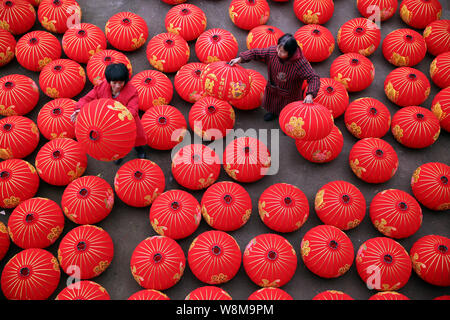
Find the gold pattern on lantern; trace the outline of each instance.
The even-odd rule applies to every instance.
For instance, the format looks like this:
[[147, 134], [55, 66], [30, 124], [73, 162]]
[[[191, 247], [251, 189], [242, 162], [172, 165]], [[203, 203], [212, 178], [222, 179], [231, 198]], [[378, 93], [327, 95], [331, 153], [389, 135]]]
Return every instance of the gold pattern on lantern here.
[[114, 106], [108, 105], [107, 108], [111, 110], [119, 111], [118, 116], [118, 118], [122, 121], [124, 121], [126, 117], [129, 120], [133, 120], [133, 117], [129, 110], [122, 104], [120, 102], [116, 101], [114, 103]]
[[319, 17], [317, 17], [321, 14], [319, 12], [315, 13], [312, 12], [312, 10], [307, 10], [307, 13], [303, 15], [303, 19], [304, 23], [309, 24], [319, 24]]
[[153, 106], [166, 105], [167, 103], [166, 99], [163, 97], [158, 97], [158, 98], [153, 100], [152, 102]]
[[181, 278], [182, 274], [183, 276], [185, 266], [184, 266], [182, 262], [180, 262], [179, 271], [179, 273], [174, 274], [173, 279], [174, 281], [178, 282]]
[[308, 256], [311, 250], [311, 248], [309, 246], [309, 242], [310, 241], [306, 240], [302, 242], [301, 247], [301, 253], [302, 257]]
[[202, 189], [207, 187], [213, 183], [215, 182], [213, 173], [210, 173], [208, 177], [206, 178], [200, 178], [198, 182], [199, 182], [199, 188]]
[[52, 61], [52, 59], [48, 57], [44, 57], [44, 58], [38, 61], [39, 69], [41, 69], [46, 66], [46, 65]]
[[239, 172], [239, 170], [235, 169], [231, 169], [231, 165], [229, 164], [228, 163], [225, 167], [225, 170], [229, 176], [230, 176], [234, 179], [237, 180], [237, 175]]
[[426, 99], [428, 96], [429, 96], [431, 88], [429, 87], [425, 90], [424, 95]]
[[67, 138], [67, 132], [64, 131], [64, 132], [57, 134], [59, 133], [50, 133], [51, 139], [51, 140], [59, 138]]
[[7, 21], [1, 20], [0, 21], [0, 29], [3, 29], [7, 31], [10, 31], [10, 26]]
[[216, 56], [208, 56], [206, 60], [206, 62], [207, 64], [219, 61], [221, 60]]
[[244, 212], [246, 213], [242, 216], [242, 220], [243, 224], [247, 222], [249, 219], [251, 215], [251, 209], [248, 209]]
[[233, 99], [238, 99], [242, 98], [244, 92], [246, 88], [246, 85], [240, 81], [236, 81], [238, 82], [231, 82], [230, 85], [230, 97]]
[[91, 56], [92, 56], [99, 52], [103, 50], [100, 44], [98, 45], [97, 46], [95, 50], [93, 49], [89, 50], [88, 54]]
[[53, 257], [51, 258], [51, 262], [53, 265], [53, 270], [60, 272], [58, 271], [60, 271], [60, 267], [57, 259], [55, 258], [57, 257]]
[[96, 275], [98, 275], [105, 271], [109, 265], [111, 263], [108, 261], [101, 261], [93, 270]]
[[362, 222], [358, 219], [354, 219], [356, 220], [350, 221], [347, 223], [347, 229], [352, 229], [359, 225]]
[[58, 226], [53, 228], [52, 228], [50, 232], [47, 236], [47, 239], [53, 242], [54, 241], [59, 237], [62, 232], [62, 228]]
[[2, 223], [0, 223], [0, 233], [4, 233], [7, 234], [8, 232], [8, 230], [6, 226]]
[[67, 174], [70, 178], [70, 181], [72, 181], [81, 176], [84, 172], [86, 168], [81, 166], [81, 163], [79, 162], [77, 162], [76, 167], [75, 169], [68, 172]]
[[423, 33], [423, 37], [426, 38], [431, 34], [432, 30], [432, 26], [427, 26], [424, 31]]
[[332, 154], [331, 151], [327, 150], [317, 150], [312, 154], [312, 158], [314, 161], [323, 162], [327, 160], [331, 157]]
[[367, 56], [371, 55], [375, 50], [375, 47], [372, 43], [370, 46], [364, 49], [361, 49], [357, 52], [362, 55]]
[[392, 132], [397, 141], [401, 142], [403, 135], [403, 131], [399, 125], [395, 125], [392, 129]]
[[350, 265], [349, 264], [345, 264], [345, 265], [338, 269], [338, 274], [341, 275], [345, 274], [350, 268]]
[[10, 208], [15, 207], [21, 202], [20, 198], [13, 196], [9, 197], [11, 198], [7, 198], [3, 200], [5, 207]]
[[438, 138], [440, 134], [440, 126], [438, 130], [433, 137], [433, 141], [436, 141]]
[[13, 156], [12, 151], [8, 148], [0, 148], [0, 159], [6, 160], [12, 158]]
[[342, 74], [340, 73], [338, 73], [338, 75], [334, 77], [334, 81], [335, 80], [341, 83], [345, 86], [346, 89], [348, 89], [348, 82], [352, 81], [351, 80], [350, 78], [346, 77], [344, 78]]
[[361, 178], [363, 172], [366, 172], [366, 169], [362, 167], [359, 166], [359, 159], [355, 159], [350, 161], [350, 166], [352, 170], [356, 175], [359, 178]]
[[172, 24], [174, 23], [170, 23], [168, 27], [167, 25], [167, 30], [170, 34], [171, 33], [179, 35], [180, 30], [181, 32], [181, 27], [176, 27]]
[[43, 21], [41, 21], [42, 26], [49, 31], [55, 33], [57, 32], [55, 25], [57, 22], [56, 20], [49, 20], [48, 17], [43, 17]]
[[46, 94], [50, 97], [55, 99], [60, 97], [59, 91], [55, 88], [52, 88], [48, 87], [46, 89]]
[[270, 216], [269, 215], [269, 214], [265, 209], [266, 204], [265, 201], [259, 201], [258, 204], [258, 209], [261, 220], [264, 222], [265, 218]]
[[450, 202], [448, 203], [444, 203], [439, 205], [437, 208], [438, 211], [442, 211], [450, 209]]
[[305, 123], [301, 117], [297, 117], [293, 116], [290, 119], [288, 124], [286, 124], [286, 130], [293, 136], [298, 139], [301, 139], [305, 137], [306, 133], [306, 131], [302, 128]]
[[228, 276], [225, 274], [221, 273], [217, 275], [212, 275], [211, 277], [210, 284], [218, 284], [223, 283], [228, 281]]
[[159, 188], [156, 188], [153, 193], [152, 195], [146, 195], [144, 198], [145, 202], [144, 203], [145, 206], [149, 205], [160, 195], [159, 190]]
[[231, 19], [234, 24], [235, 22], [235, 18], [239, 15], [235, 12], [234, 11], [234, 6], [230, 6], [229, 10], [229, 14], [230, 18]]
[[15, 105], [10, 105], [12, 106], [7, 107], [3, 105], [0, 105], [0, 115], [6, 116], [10, 116], [17, 115], [16, 111], [13, 109], [15, 109]]
[[259, 286], [264, 287], [279, 287], [279, 285], [280, 279], [277, 279], [272, 282], [270, 282], [270, 281], [266, 279], [262, 279], [260, 284], [259, 285]]
[[397, 66], [405, 66], [409, 65], [409, 57], [406, 57], [401, 55], [396, 52], [394, 52], [391, 57], [390, 56], [389, 62]]
[[7, 47], [5, 52], [0, 52], [0, 65], [3, 65], [7, 63], [12, 60], [14, 56], [14, 52], [13, 51], [12, 52], [10, 47]]
[[151, 223], [152, 226], [155, 231], [156, 232], [160, 235], [163, 236], [165, 235], [165, 231], [169, 229], [165, 226], [161, 226], [160, 227], [159, 222], [155, 217]]
[[441, 121], [445, 118], [447, 114], [443, 111], [441, 107], [440, 102], [437, 102], [437, 103], [431, 106], [431, 110], [437, 118]]
[[207, 224], [211, 226], [213, 222], [213, 220], [209, 215], [207, 212], [207, 210], [205, 206], [206, 205], [202, 205], [201, 211], [202, 215], [207, 223]]
[[403, 21], [408, 24], [410, 23], [412, 17], [412, 13], [410, 12], [406, 6], [407, 5], [405, 5], [401, 7], [400, 11], [400, 15]]
[[354, 122], [353, 122], [349, 125], [350, 124], [346, 124], [347, 129], [352, 133], [355, 137], [360, 138], [362, 132], [361, 127], [360, 127]]
[[437, 66], [437, 59], [434, 59], [430, 65], [430, 76], [433, 77], [434, 77], [436, 73], [439, 69]]
[[418, 182], [420, 175], [421, 168], [419, 166], [414, 172], [412, 176], [412, 182], [411, 180], [412, 184], [413, 184]]
[[389, 99], [395, 103], [398, 99], [399, 92], [398, 91], [394, 89], [393, 84], [389, 81], [387, 85], [385, 87], [385, 92]]
[[152, 55], [152, 58], [149, 60], [150, 64], [158, 70], [160, 71], [164, 71], [164, 63], [167, 62], [163, 59], [159, 60], [155, 55]]
[[375, 220], [374, 222], [374, 226], [382, 233], [389, 237], [391, 237], [393, 232], [397, 231], [397, 229], [396, 228], [391, 226], [387, 226], [387, 222], [385, 219], [381, 219], [381, 221]]
[[132, 42], [131, 48], [134, 50], [135, 50], [139, 48], [143, 45], [145, 44], [146, 39], [144, 37], [143, 33], [141, 33], [138, 39], [134, 38], [131, 40]]
[[316, 195], [315, 200], [315, 210], [322, 209], [324, 205], [323, 197], [324, 197], [325, 190], [321, 189]]
[[133, 277], [139, 284], [140, 285], [143, 280], [144, 282], [144, 278], [141, 276], [137, 274], [136, 266], [133, 265], [131, 268], [131, 272], [133, 276]]

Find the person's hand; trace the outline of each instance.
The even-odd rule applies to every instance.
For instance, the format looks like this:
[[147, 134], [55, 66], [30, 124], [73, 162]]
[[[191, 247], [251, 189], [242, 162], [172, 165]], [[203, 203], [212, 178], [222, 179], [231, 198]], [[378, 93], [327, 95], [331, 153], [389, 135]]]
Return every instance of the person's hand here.
[[76, 117], [77, 119], [78, 113], [81, 111], [79, 110], [75, 110], [71, 115], [70, 117], [71, 121], [75, 123], [76, 121]]
[[232, 66], [236, 64], [241, 62], [242, 60], [242, 58], [241, 57], [237, 57], [237, 58], [232, 59], [227, 63], [231, 66]]
[[303, 102], [307, 104], [312, 104], [313, 102], [313, 98], [312, 94], [307, 94], [303, 101]]

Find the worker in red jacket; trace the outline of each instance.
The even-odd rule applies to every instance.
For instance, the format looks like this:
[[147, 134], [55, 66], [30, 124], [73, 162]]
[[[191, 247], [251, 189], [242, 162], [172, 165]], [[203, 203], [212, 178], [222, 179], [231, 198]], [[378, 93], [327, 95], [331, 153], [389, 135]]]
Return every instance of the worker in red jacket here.
[[286, 105], [292, 102], [302, 100], [302, 85], [305, 79], [308, 85], [306, 91], [306, 95], [302, 102], [307, 103], [312, 103], [317, 94], [320, 87], [320, 77], [313, 69], [308, 60], [304, 57], [301, 49], [298, 45], [296, 40], [292, 35], [287, 33], [278, 39], [278, 44], [270, 47], [259, 49], [253, 49], [242, 52], [237, 58], [233, 59], [228, 63], [232, 66], [237, 63], [245, 63], [254, 60], [265, 62], [268, 68], [268, 80], [266, 85], [262, 107], [268, 111], [264, 116], [264, 120], [269, 121], [275, 119]]
[[[136, 127], [137, 131], [135, 143], [135, 148], [138, 158], [146, 158], [146, 153], [143, 146], [146, 145], [146, 138], [143, 126], [139, 117], [139, 101], [137, 89], [129, 82], [129, 72], [124, 63], [117, 63], [108, 65], [105, 70], [105, 80], [96, 86], [87, 94], [78, 101], [75, 106], [75, 110], [71, 117], [72, 121], [75, 122], [78, 114], [83, 107], [92, 100], [103, 98], [108, 98], [116, 100], [125, 105], [135, 119]], [[123, 159], [119, 159], [113, 162], [117, 164], [121, 163]]]

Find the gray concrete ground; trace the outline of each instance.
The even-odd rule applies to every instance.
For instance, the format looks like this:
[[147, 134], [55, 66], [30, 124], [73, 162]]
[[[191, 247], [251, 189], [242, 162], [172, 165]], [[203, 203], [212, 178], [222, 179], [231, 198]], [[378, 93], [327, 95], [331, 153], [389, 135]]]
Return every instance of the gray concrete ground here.
[[[346, 180], [355, 185], [363, 192], [368, 206], [376, 193], [389, 188], [397, 188], [411, 193], [410, 180], [412, 174], [418, 166], [427, 162], [439, 161], [450, 165], [450, 134], [442, 130], [438, 141], [428, 148], [420, 150], [409, 149], [397, 143], [390, 132], [383, 138], [394, 147], [398, 155], [400, 164], [397, 172], [391, 180], [382, 184], [368, 184], [357, 178], [352, 172], [348, 163], [349, 150], [357, 140], [345, 129], [343, 116], [335, 120], [345, 139], [343, 150], [337, 159], [327, 164], [315, 164], [307, 161], [297, 152], [294, 140], [280, 133], [279, 138], [280, 156], [274, 155], [274, 161], [279, 161], [279, 169], [277, 174], [265, 177], [260, 181], [243, 185], [251, 196], [253, 207], [251, 218], [245, 226], [238, 230], [230, 233], [238, 242], [243, 253], [248, 242], [258, 234], [273, 232], [263, 224], [258, 214], [258, 198], [265, 189], [275, 183], [283, 182], [295, 185], [306, 194], [310, 205], [309, 218], [300, 230], [287, 234], [282, 234], [294, 247], [298, 257], [297, 271], [291, 281], [282, 288], [295, 299], [309, 300], [322, 291], [330, 289], [343, 291], [356, 299], [365, 300], [377, 292], [368, 290], [359, 277], [354, 262], [347, 274], [335, 279], [323, 279], [310, 272], [304, 265], [300, 256], [300, 245], [303, 235], [314, 226], [321, 224], [314, 210], [314, 198], [316, 193], [325, 183], [335, 180]], [[123, 300], [142, 289], [133, 278], [130, 269], [130, 258], [135, 247], [148, 236], [156, 235], [149, 222], [149, 208], [131, 208], [117, 198], [111, 215], [97, 224], [110, 234], [114, 243], [114, 260], [105, 272], [93, 280], [105, 287], [112, 299]], [[114, 14], [121, 11], [132, 11], [143, 17], [148, 24], [150, 37], [165, 31], [164, 18], [171, 6], [159, 0], [117, 0], [95, 1], [79, 0], [83, 14], [82, 21], [95, 24], [103, 29], [107, 20]], [[247, 31], [235, 27], [228, 16], [229, 0], [190, 0], [187, 2], [201, 7], [207, 15], [207, 29], [218, 27], [231, 31], [238, 40], [240, 51], [246, 50]], [[350, 94], [350, 102], [360, 97], [370, 96], [378, 99], [388, 107], [392, 115], [399, 109], [386, 98], [383, 89], [383, 82], [388, 73], [395, 68], [382, 57], [381, 45], [370, 58], [375, 65], [376, 75], [372, 85], [364, 91]], [[434, 212], [423, 207], [423, 224], [417, 233], [410, 237], [398, 241], [408, 251], [416, 240], [425, 235], [434, 234], [450, 237], [449, 212]], [[303, 25], [296, 17], [293, 11], [293, 1], [279, 2], [268, 0], [271, 11], [268, 23], [292, 34]], [[412, 299], [430, 299], [450, 293], [449, 288], [433, 286], [425, 282], [412, 272], [409, 282], [399, 292]], [[268, 122], [263, 121], [264, 110], [258, 109], [251, 111], [236, 110], [236, 128], [249, 129], [278, 129], [278, 121]], [[349, 19], [360, 16], [355, 1], [336, 0], [334, 15], [325, 25], [335, 37], [340, 26]], [[236, 277], [221, 287], [235, 299], [245, 299], [258, 288], [247, 276], [242, 264]], [[205, 284], [196, 279], [187, 265], [180, 282], [164, 292], [172, 299], [184, 299], [189, 292]], [[345, 233], [352, 239], [355, 253], [363, 242], [371, 238], [382, 236], [371, 223], [367, 208], [366, 217], [358, 227]], [[164, 172], [166, 180], [166, 190], [183, 188], [173, 179], [170, 169], [171, 165], [170, 152], [153, 150], [146, 146], [149, 158], [158, 164]], [[90, 158], [85, 175], [100, 175], [112, 185], [117, 166]], [[138, 50], [127, 54], [132, 63], [134, 74], [146, 69], [152, 69], [145, 55], [146, 45]], [[37, 196], [50, 198], [60, 203], [64, 187], [56, 187], [41, 181]], [[39, 74], [27, 71], [15, 61], [0, 69], [1, 76], [13, 73], [27, 74], [38, 83]], [[381, 24], [382, 39], [392, 30], [408, 26], [400, 19], [398, 9], [393, 18]], [[330, 58], [320, 63], [312, 63], [315, 70], [323, 77], [328, 77], [331, 62], [341, 54], [337, 46]], [[193, 239], [200, 233], [211, 229], [203, 220], [196, 232], [188, 238], [178, 241], [187, 256], [187, 251]], [[175, 93], [170, 104], [177, 107], [187, 119], [190, 106]], [[61, 238], [76, 225], [67, 219], [62, 236], [48, 250], [56, 256]], [[429, 66], [434, 57], [428, 54], [416, 67], [429, 77]], [[41, 92], [39, 104], [28, 116], [36, 121], [37, 115], [41, 107], [50, 100]], [[0, 271], [10, 258], [21, 250], [12, 243], [10, 249], [0, 264]], [[266, 66], [256, 61], [243, 66], [256, 69], [266, 76]], [[431, 94], [422, 106], [430, 108], [432, 99], [439, 89], [432, 83]], [[62, 274], [59, 286], [50, 299], [54, 298], [66, 285], [67, 275]], [[442, 18], [450, 19], [448, 2], [441, 1], [444, 10]], [[194, 51], [195, 40], [190, 45], [191, 51], [190, 62], [198, 61]], [[5, 210], [7, 215], [0, 215], [0, 221], [7, 223], [11, 210]], [[231, 180], [222, 168], [219, 181]], [[87, 82], [85, 89], [76, 99], [89, 91], [93, 86]], [[197, 191], [191, 193], [200, 201], [204, 191]], [[33, 163], [38, 149], [25, 159]], [[136, 157], [132, 151], [125, 159], [130, 160]], [[39, 148], [47, 141], [41, 136]], [[37, 21], [34, 29], [43, 30]], [[174, 74], [167, 74], [173, 82]]]

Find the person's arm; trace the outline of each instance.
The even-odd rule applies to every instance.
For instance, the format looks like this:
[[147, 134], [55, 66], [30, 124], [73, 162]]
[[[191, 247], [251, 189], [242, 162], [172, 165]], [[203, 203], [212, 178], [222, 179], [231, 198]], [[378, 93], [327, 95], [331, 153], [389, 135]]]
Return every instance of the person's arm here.
[[133, 90], [134, 92], [131, 97], [127, 104], [127, 108], [133, 116], [134, 117], [139, 117], [139, 99], [138, 92], [135, 90]]
[[240, 53], [237, 58], [230, 60], [229, 64], [232, 66], [237, 63], [246, 63], [252, 60], [256, 60], [264, 62], [266, 62], [270, 54], [270, 47], [266, 48], [258, 49], [253, 49], [245, 51]]
[[76, 118], [83, 107], [89, 102], [98, 98], [98, 86], [96, 86], [84, 96], [81, 98], [79, 100], [75, 105], [74, 109], [74, 113], [71, 116], [72, 123], [76, 121]]
[[310, 64], [305, 58], [304, 61], [301, 65], [300, 67], [300, 71], [303, 76], [307, 81], [307, 86], [305, 96], [304, 103], [313, 103], [313, 100], [317, 95], [320, 88], [320, 77], [314, 70]]

